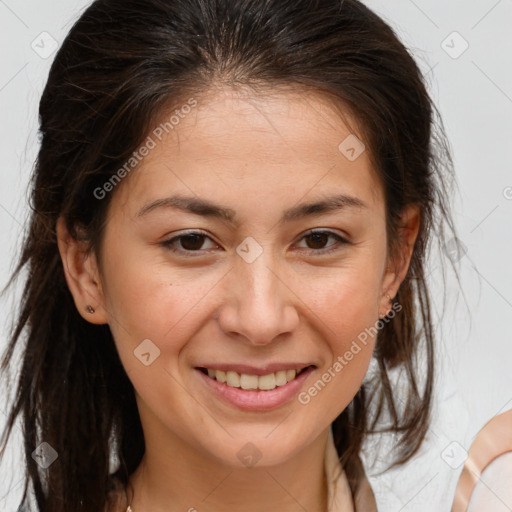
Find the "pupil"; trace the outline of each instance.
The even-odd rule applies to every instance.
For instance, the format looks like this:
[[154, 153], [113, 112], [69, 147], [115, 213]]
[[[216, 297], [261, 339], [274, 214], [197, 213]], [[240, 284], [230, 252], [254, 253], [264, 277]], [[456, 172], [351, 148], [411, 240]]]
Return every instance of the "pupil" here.
[[[323, 241], [324, 242], [325, 242], [324, 238], [328, 236], [326, 234], [318, 233], [314, 233], [309, 235], [313, 242], [313, 244], [318, 243], [319, 242], [321, 246], [325, 244], [320, 243]], [[317, 248], [319, 247], [315, 247], [313, 248]]]
[[[189, 235], [185, 235], [181, 240], [181, 244], [184, 249], [191, 250], [199, 250], [202, 245], [202, 239], [204, 239], [204, 235], [191, 234]], [[187, 240], [190, 241], [192, 238], [192, 244], [188, 243]], [[198, 240], [201, 243], [197, 244]], [[196, 242], [195, 246], [194, 242]]]

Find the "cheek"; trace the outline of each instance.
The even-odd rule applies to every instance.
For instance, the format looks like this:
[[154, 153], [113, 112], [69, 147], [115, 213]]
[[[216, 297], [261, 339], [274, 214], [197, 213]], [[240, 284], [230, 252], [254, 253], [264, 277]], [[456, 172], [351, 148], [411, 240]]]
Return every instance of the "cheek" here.
[[348, 282], [339, 292], [326, 294], [324, 307], [318, 310], [323, 312], [322, 318], [327, 328], [324, 339], [328, 342], [331, 359], [329, 366], [335, 361], [341, 361], [344, 369], [338, 368], [336, 373], [340, 373], [343, 369], [344, 378], [351, 376], [358, 380], [363, 378], [372, 353], [375, 340], [374, 326], [378, 320], [378, 314], [374, 289], [368, 285], [366, 289], [361, 282], [355, 286], [348, 286]]
[[121, 358], [128, 369], [140, 364], [133, 356], [133, 351], [147, 338], [160, 350], [159, 363], [165, 362], [168, 367], [174, 366], [173, 358], [201, 326], [204, 321], [200, 315], [206, 303], [205, 299], [218, 280], [217, 274], [186, 271], [181, 272], [166, 261], [165, 254], [155, 256], [155, 249], [145, 250], [123, 250], [124, 245], [120, 240], [118, 244], [110, 246], [104, 273], [108, 276], [104, 289], [105, 301], [109, 317], [109, 324]]
[[352, 287], [346, 286], [341, 292], [325, 294], [326, 303], [319, 311], [323, 312], [323, 342], [325, 347], [323, 363], [305, 389], [297, 398], [300, 404], [308, 406], [308, 413], [310, 417], [320, 418], [324, 424], [332, 422], [350, 403], [358, 391], [368, 370], [376, 340], [375, 324], [378, 319], [375, 314], [374, 298], [370, 292], [364, 293], [360, 287]]
[[348, 339], [355, 337], [366, 327], [375, 323], [378, 318], [382, 282], [381, 261], [369, 254], [360, 254], [357, 260], [333, 271], [326, 272], [324, 276], [317, 276], [312, 280], [304, 276], [302, 288], [303, 297], [308, 305], [323, 323], [328, 333], [326, 339], [330, 340], [331, 346], [339, 352], [344, 349]]
[[322, 338], [328, 355], [323, 362], [323, 366], [298, 399], [301, 404], [311, 404], [315, 411], [313, 416], [317, 415], [327, 421], [333, 421], [351, 401], [359, 389], [366, 374], [372, 356], [378, 330], [378, 307], [381, 287], [380, 261], [369, 255], [366, 259], [362, 258], [355, 264], [331, 275], [329, 279], [312, 281], [305, 295], [310, 297], [311, 301], [307, 302], [318, 319], [317, 325], [321, 326]]

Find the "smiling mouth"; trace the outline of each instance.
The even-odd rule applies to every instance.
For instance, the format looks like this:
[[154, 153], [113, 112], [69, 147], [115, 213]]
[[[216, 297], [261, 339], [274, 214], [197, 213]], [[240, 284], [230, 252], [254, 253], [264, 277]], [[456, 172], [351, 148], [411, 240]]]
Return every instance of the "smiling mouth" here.
[[315, 366], [311, 365], [300, 369], [282, 370], [264, 375], [258, 376], [259, 375], [242, 374], [232, 371], [227, 371], [198, 367], [200, 371], [212, 379], [225, 384], [229, 387], [236, 388], [240, 388], [244, 390], [269, 391], [281, 386], [283, 386], [292, 381], [299, 375], [309, 369]]

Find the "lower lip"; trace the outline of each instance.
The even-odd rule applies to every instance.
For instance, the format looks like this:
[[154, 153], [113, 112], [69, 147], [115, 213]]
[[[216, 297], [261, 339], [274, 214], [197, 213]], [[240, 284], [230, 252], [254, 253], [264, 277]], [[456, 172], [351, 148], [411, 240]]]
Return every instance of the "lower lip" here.
[[241, 409], [253, 411], [262, 411], [275, 409], [283, 405], [292, 399], [299, 391], [310, 374], [314, 371], [315, 367], [311, 366], [300, 374], [293, 380], [284, 385], [268, 391], [262, 390], [244, 390], [241, 388], [235, 388], [211, 378], [198, 369], [195, 369], [209, 388], [220, 397], [229, 403]]

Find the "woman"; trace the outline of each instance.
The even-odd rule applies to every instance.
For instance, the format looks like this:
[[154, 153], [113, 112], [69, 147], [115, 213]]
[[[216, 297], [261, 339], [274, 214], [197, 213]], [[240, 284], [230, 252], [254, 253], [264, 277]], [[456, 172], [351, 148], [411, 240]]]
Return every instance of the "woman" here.
[[433, 328], [423, 262], [436, 225], [439, 242], [453, 228], [447, 209], [445, 181], [451, 169], [450, 154], [434, 129], [435, 112], [417, 65], [387, 24], [356, 0], [97, 0], [81, 15], [58, 51], [40, 102], [41, 146], [34, 172], [31, 225], [15, 275], [29, 266], [23, 302], [3, 364], [6, 368], [25, 328], [27, 345], [5, 439], [19, 414], [24, 421], [27, 474], [23, 505], [30, 482], [40, 511], [179, 511], [261, 510], [370, 511], [377, 507], [361, 461], [362, 443], [371, 432], [390, 431], [399, 435], [394, 464], [404, 463], [418, 451], [428, 426], [433, 382]]

